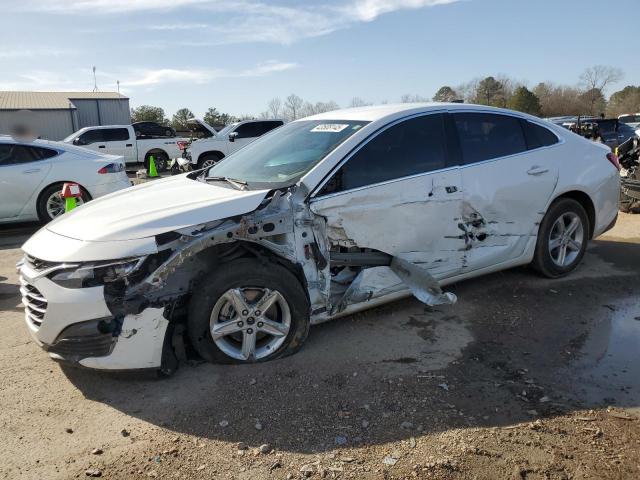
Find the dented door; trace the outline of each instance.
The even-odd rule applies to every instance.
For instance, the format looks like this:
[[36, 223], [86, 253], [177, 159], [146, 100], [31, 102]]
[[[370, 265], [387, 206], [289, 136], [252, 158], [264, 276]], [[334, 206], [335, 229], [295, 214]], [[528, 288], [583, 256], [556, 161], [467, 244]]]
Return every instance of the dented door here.
[[[503, 115], [475, 113], [452, 114], [458, 131], [464, 163], [461, 172], [464, 193], [460, 229], [465, 238], [467, 252], [465, 256], [464, 267], [465, 272], [492, 266], [518, 258], [524, 253], [527, 243], [536, 239], [539, 225], [544, 215], [546, 206], [555, 189], [558, 178], [558, 169], [553, 147], [528, 150], [517, 118]], [[493, 155], [502, 155], [497, 158], [489, 158]]]
[[328, 242], [334, 250], [343, 247], [354, 247], [377, 250], [419, 265], [436, 278], [443, 278], [460, 273], [464, 251], [464, 241], [458, 229], [462, 198], [460, 171], [458, 167], [447, 167], [447, 151], [442, 114], [431, 114], [404, 120], [390, 126], [367, 143], [349, 158], [311, 201], [311, 210], [326, 219]]

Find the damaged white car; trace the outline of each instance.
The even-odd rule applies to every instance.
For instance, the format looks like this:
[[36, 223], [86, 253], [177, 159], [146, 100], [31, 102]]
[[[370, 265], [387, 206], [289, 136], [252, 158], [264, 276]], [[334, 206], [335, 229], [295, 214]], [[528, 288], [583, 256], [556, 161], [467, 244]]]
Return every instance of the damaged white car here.
[[211, 168], [148, 183], [95, 200], [46, 225], [23, 246], [25, 256], [20, 268], [22, 294], [28, 328], [36, 342], [55, 358], [98, 369], [156, 369], [170, 374], [185, 353], [194, 352], [210, 362], [238, 363], [264, 361], [296, 352], [304, 342], [311, 325], [410, 295], [429, 305], [453, 303], [455, 296], [440, 289], [446, 284], [527, 263], [548, 277], [564, 276], [579, 264], [589, 240], [609, 229], [616, 220], [619, 180], [617, 160], [606, 146], [590, 142], [560, 127], [524, 114], [487, 107], [458, 104], [424, 104], [369, 107], [331, 112], [295, 121], [271, 132]]

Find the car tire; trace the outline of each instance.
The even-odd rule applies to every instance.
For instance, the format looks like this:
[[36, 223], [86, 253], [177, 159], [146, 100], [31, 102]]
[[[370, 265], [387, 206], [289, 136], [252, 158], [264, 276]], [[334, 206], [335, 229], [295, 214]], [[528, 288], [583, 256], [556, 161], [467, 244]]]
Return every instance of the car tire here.
[[173, 137], [175, 135], [174, 131], [170, 130], [171, 129], [166, 129], [164, 133], [166, 137]]
[[[299, 350], [308, 335], [309, 327], [309, 301], [301, 284], [294, 274], [281, 265], [274, 262], [255, 259], [238, 259], [221, 267], [203, 278], [194, 289], [189, 305], [187, 326], [189, 338], [193, 346], [203, 359], [211, 363], [237, 364], [262, 362], [290, 355]], [[266, 299], [274, 301], [265, 312], [259, 312], [260, 302]], [[212, 331], [218, 326], [218, 335], [215, 340]], [[239, 305], [237, 309], [247, 307], [244, 311], [236, 311], [233, 305]], [[254, 349], [250, 349], [252, 334]], [[235, 303], [239, 297], [242, 303]], [[278, 333], [273, 336], [270, 331]], [[252, 350], [253, 355], [247, 355]]]
[[168, 156], [164, 153], [149, 153], [145, 158], [144, 166], [147, 171], [149, 171], [150, 157], [153, 156], [156, 169], [158, 173], [163, 172], [167, 170], [169, 164], [168, 160]]
[[201, 156], [198, 161], [198, 169], [206, 168], [214, 165], [224, 158], [223, 155], [216, 153], [208, 153]]
[[[38, 197], [37, 204], [37, 212], [39, 220], [43, 223], [47, 223], [63, 213], [64, 213], [64, 200], [59, 196], [63, 187], [63, 183], [55, 183], [45, 188]], [[80, 185], [81, 193], [81, 198], [76, 200], [78, 205], [88, 202], [91, 198], [87, 191]], [[54, 211], [60, 211], [60, 213], [56, 215]]]
[[559, 278], [565, 276], [576, 268], [584, 256], [589, 238], [590, 226], [587, 214], [583, 206], [575, 200], [570, 198], [562, 198], [555, 201], [550, 207], [544, 217], [539, 229], [534, 257], [531, 265], [537, 272], [548, 278]]

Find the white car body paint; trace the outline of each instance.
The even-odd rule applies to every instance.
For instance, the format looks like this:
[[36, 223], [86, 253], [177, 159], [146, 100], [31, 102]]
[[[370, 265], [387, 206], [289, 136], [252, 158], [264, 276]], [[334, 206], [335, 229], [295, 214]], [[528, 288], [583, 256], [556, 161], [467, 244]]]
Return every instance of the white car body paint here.
[[123, 370], [156, 368], [161, 364], [162, 349], [168, 322], [163, 316], [163, 308], [147, 308], [139, 315], [127, 315], [124, 319], [120, 335], [112, 353], [108, 356], [84, 358], [78, 362], [83, 366], [97, 369], [110, 370]]
[[93, 199], [130, 187], [131, 184], [124, 170], [113, 173], [99, 174], [98, 170], [110, 164], [123, 164], [123, 158], [119, 156], [100, 154], [60, 142], [39, 140], [25, 141], [6, 136], [0, 136], [0, 145], [19, 145], [50, 150], [57, 152], [53, 157], [16, 164], [4, 164], [0, 162], [0, 223], [38, 221], [37, 205], [40, 194], [49, 186], [63, 182], [74, 182], [80, 184]]
[[64, 139], [64, 143], [75, 145], [79, 138], [88, 132], [122, 130], [126, 130], [128, 138], [106, 141], [102, 140], [89, 143], [83, 143], [77, 144], [83, 148], [102, 153], [113, 154], [123, 156], [127, 164], [143, 164], [147, 155], [151, 152], [164, 152], [169, 160], [180, 157], [182, 153], [178, 145], [178, 141], [187, 142], [188, 138], [174, 137], [164, 137], [141, 139], [137, 139], [134, 129], [131, 125], [107, 125], [101, 126], [85, 127], [77, 131], [68, 137]]
[[[187, 155], [193, 165], [198, 165], [201, 158], [208, 154], [214, 154], [220, 157], [227, 157], [255, 140], [260, 136], [244, 137], [235, 137], [233, 141], [230, 139], [233, 134], [237, 134], [243, 126], [255, 124], [260, 124], [264, 122], [278, 122], [281, 126], [283, 121], [276, 119], [266, 119], [264, 120], [250, 120], [238, 122], [229, 125], [212, 136], [207, 138], [196, 140], [187, 148]], [[211, 127], [204, 122], [197, 119], [192, 119], [210, 131]]]
[[[616, 218], [620, 175], [606, 158], [609, 148], [588, 141], [560, 127], [528, 115], [489, 107], [452, 104], [426, 104], [422, 105], [390, 105], [345, 110], [318, 115], [303, 120], [362, 120], [370, 122], [325, 156], [291, 188], [274, 194], [268, 190], [243, 190], [220, 184], [204, 184], [187, 175], [152, 182], [92, 203], [42, 229], [22, 247], [28, 255], [53, 262], [82, 262], [152, 255], [163, 248], [171, 248], [171, 256], [147, 278], [129, 290], [131, 296], [143, 294], [152, 300], [154, 289], [173, 288], [173, 275], [188, 259], [214, 245], [243, 241], [254, 243], [299, 266], [307, 280], [312, 324], [376, 306], [413, 293], [426, 303], [450, 303], [454, 298], [437, 292], [439, 286], [530, 262], [533, 257], [539, 224], [552, 202], [567, 191], [587, 195], [593, 205], [593, 238], [607, 229]], [[321, 194], [321, 188], [336, 170], [364, 142], [389, 125], [412, 116], [455, 111], [471, 111], [505, 115], [527, 120], [554, 132], [561, 141], [550, 146], [467, 165], [459, 165], [335, 193]], [[136, 313], [126, 312], [115, 348], [109, 355], [87, 359], [86, 366], [114, 369], [160, 367], [164, 309], [154, 304]], [[330, 261], [334, 247], [355, 247], [376, 250], [393, 258], [389, 266], [376, 266], [333, 279], [328, 262], [322, 265], [308, 247], [314, 241], [319, 255]], [[83, 301], [46, 278], [35, 279], [28, 265], [22, 265], [22, 277], [40, 290], [40, 286], [60, 304], [69, 295], [70, 311], [77, 310]], [[31, 332], [40, 344], [48, 344], [64, 327], [80, 321], [78, 315], [56, 316], [44, 336], [42, 327]], [[166, 247], [156, 242], [156, 236], [177, 231], [180, 238]], [[99, 306], [110, 304], [101, 290], [87, 289]], [[424, 276], [417, 288], [408, 279], [418, 273]]]

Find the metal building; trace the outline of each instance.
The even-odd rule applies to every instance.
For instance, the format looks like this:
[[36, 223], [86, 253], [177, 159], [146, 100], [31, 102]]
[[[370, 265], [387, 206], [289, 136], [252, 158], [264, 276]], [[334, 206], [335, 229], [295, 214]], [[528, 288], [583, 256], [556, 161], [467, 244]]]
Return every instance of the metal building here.
[[11, 134], [16, 125], [22, 125], [26, 124], [41, 138], [53, 140], [60, 140], [83, 127], [102, 125], [116, 125], [131, 124], [129, 98], [114, 92], [42, 92], [0, 91], [0, 134]]

